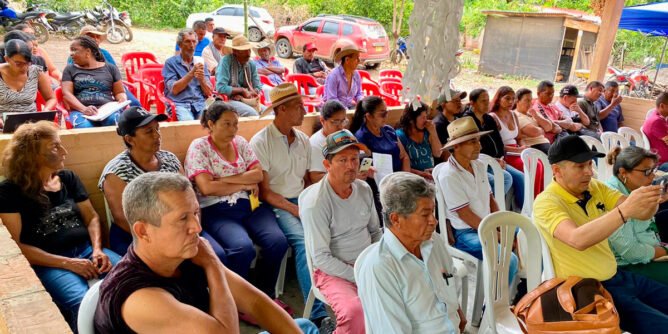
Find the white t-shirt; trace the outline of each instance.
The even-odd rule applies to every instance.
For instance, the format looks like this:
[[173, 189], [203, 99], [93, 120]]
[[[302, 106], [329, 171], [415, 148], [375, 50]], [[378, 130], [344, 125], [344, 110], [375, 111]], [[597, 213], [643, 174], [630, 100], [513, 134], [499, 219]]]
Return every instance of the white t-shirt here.
[[456, 211], [467, 206], [479, 217], [483, 218], [490, 214], [490, 198], [491, 190], [488, 179], [486, 167], [483, 163], [477, 160], [471, 161], [474, 174], [472, 174], [462, 167], [452, 155], [436, 177], [438, 185], [442, 187], [447, 209], [446, 217], [450, 220], [451, 224], [454, 229], [461, 229], [472, 228], [460, 218]]
[[273, 123], [272, 123], [254, 135], [250, 142], [251, 148], [256, 155], [262, 166], [263, 170], [267, 172], [269, 176], [269, 187], [275, 192], [288, 199], [297, 198], [304, 188], [304, 177], [310, 169], [311, 159], [311, 147], [308, 136], [299, 130], [294, 128], [292, 130], [296, 137], [292, 144], [288, 144], [288, 138], [279, 131]]
[[558, 100], [555, 104], [555, 105], [559, 111], [560, 110], [563, 116], [567, 122], [572, 122], [572, 118], [579, 115], [577, 113], [573, 112], [559, 101]]
[[312, 148], [311, 161], [311, 171], [318, 172], [326, 172], [323, 162], [325, 158], [322, 152], [322, 149], [326, 142], [326, 138], [323, 133], [323, 128], [310, 136], [310, 143]]

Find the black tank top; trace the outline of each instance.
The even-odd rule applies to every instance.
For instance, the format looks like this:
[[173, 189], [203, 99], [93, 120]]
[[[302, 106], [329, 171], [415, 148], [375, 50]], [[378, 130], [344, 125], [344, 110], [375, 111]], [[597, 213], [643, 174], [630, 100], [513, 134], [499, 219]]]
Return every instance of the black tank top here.
[[182, 303], [190, 305], [208, 313], [209, 309], [209, 297], [207, 280], [203, 269], [189, 261], [185, 261], [179, 266], [180, 276], [168, 278], [160, 276], [153, 272], [136, 254], [133, 246], [129, 246], [127, 253], [118, 264], [114, 267], [101, 284], [100, 289], [100, 296], [94, 319], [96, 333], [134, 333], [122, 318], [121, 307], [128, 297], [136, 291], [145, 288], [161, 288], [173, 295], [176, 299]]

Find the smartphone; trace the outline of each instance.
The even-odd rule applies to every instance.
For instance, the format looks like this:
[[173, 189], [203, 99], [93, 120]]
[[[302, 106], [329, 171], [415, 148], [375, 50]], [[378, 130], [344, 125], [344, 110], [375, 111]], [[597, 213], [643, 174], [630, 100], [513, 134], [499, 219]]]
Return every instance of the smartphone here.
[[662, 190], [661, 195], [662, 196], [664, 196], [666, 193], [668, 189], [668, 183], [665, 178], [661, 181]]
[[372, 165], [373, 158], [367, 157], [362, 159], [359, 170], [361, 172], [367, 172]]

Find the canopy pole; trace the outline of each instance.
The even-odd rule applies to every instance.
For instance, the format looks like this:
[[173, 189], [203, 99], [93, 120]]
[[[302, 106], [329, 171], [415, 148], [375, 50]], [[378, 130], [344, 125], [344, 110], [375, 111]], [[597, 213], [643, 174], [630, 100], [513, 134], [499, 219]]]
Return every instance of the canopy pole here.
[[666, 38], [663, 48], [659, 63], [658, 62], [657, 67], [654, 79], [652, 86], [652, 91], [651, 95], [653, 95], [653, 92], [657, 82], [658, 76], [661, 66], [663, 62], [664, 57], [666, 50], [667, 45], [668, 47], [668, 37], [664, 37]]

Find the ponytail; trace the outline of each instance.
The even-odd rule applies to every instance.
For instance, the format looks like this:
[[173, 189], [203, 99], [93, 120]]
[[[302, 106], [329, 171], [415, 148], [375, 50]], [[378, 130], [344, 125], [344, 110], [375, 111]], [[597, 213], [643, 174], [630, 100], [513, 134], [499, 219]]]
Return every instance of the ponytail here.
[[366, 114], [374, 114], [376, 110], [384, 101], [380, 97], [376, 96], [368, 96], [365, 97], [357, 103], [354, 115], [353, 116], [351, 124], [349, 128], [350, 132], [354, 134], [362, 127]]
[[92, 53], [96, 61], [101, 62], [105, 62], [104, 56], [103, 56], [101, 51], [96, 41], [90, 37], [83, 35], [85, 36], [80, 36], [75, 38], [74, 41], [76, 41], [84, 48], [91, 50]]

